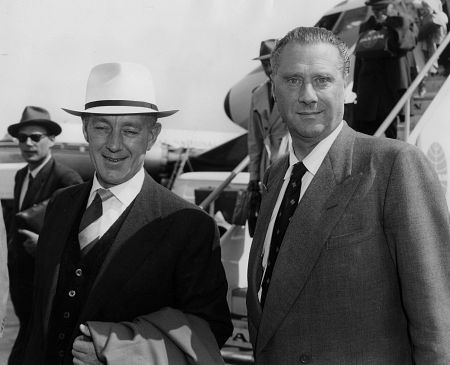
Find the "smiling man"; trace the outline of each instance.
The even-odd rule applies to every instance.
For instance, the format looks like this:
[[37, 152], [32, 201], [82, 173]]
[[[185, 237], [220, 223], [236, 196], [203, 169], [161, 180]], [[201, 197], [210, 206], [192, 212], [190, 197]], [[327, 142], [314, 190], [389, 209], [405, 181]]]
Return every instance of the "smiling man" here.
[[435, 173], [422, 153], [415, 147], [398, 141], [375, 138], [355, 132], [343, 121], [344, 91], [349, 70], [349, 54], [346, 45], [331, 32], [321, 28], [296, 28], [279, 41], [271, 57], [273, 90], [281, 116], [287, 124], [292, 140], [290, 155], [273, 164], [264, 176], [261, 209], [251, 249], [248, 271], [247, 307], [250, 337], [254, 348], [256, 364], [381, 364], [386, 365], [415, 364], [450, 364], [450, 235], [448, 209], [443, 190]]
[[9, 364], [21, 364], [19, 358], [23, 355], [24, 336], [32, 310], [32, 287], [34, 275], [35, 259], [35, 253], [39, 232], [29, 230], [27, 226], [16, 218], [15, 214], [26, 210], [39, 204], [42, 208], [41, 215], [45, 213], [45, 204], [57, 189], [83, 182], [81, 178], [77, 172], [55, 161], [51, 153], [51, 148], [54, 144], [55, 137], [61, 133], [61, 127], [55, 122], [51, 120], [50, 115], [46, 109], [35, 106], [26, 106], [23, 112], [20, 122], [8, 126], [8, 133], [18, 140], [20, 151], [28, 165], [18, 171], [15, 177], [13, 217], [9, 228], [8, 261], [11, 298], [16, 314], [20, 322], [20, 329], [9, 359]]
[[227, 284], [221, 260], [218, 231], [213, 218], [195, 206], [176, 196], [153, 180], [144, 170], [145, 155], [153, 146], [162, 128], [157, 119], [173, 115], [177, 110], [161, 111], [156, 106], [151, 75], [144, 66], [131, 63], [106, 63], [93, 68], [88, 80], [85, 109], [81, 111], [64, 109], [70, 113], [81, 117], [83, 131], [95, 170], [93, 180], [61, 192], [49, 204], [43, 231], [39, 240], [37, 255], [35, 303], [24, 364], [140, 364], [158, 363], [162, 357], [175, 364], [191, 363], [192, 357], [205, 364], [222, 363], [219, 350], [233, 330], [226, 300]]

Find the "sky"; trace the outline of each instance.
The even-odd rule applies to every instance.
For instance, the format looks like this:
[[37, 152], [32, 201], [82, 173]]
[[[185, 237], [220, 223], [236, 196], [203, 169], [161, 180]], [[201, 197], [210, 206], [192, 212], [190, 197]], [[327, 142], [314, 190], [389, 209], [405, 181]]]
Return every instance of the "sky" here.
[[223, 108], [223, 101], [230, 87], [258, 66], [258, 61], [250, 60], [258, 55], [261, 40], [281, 37], [295, 26], [311, 26], [338, 1], [332, 0], [94, 0], [0, 0], [0, 136], [4, 135], [9, 124], [18, 122], [26, 105], [37, 105], [48, 109], [53, 119], [63, 125], [80, 123], [78, 118], [64, 112], [60, 108], [83, 109], [87, 77], [93, 65], [106, 62], [135, 62], [147, 65], [153, 76], [159, 109], [181, 109], [176, 115], [163, 119], [163, 127], [208, 131], [236, 131], [240, 129], [227, 118]]

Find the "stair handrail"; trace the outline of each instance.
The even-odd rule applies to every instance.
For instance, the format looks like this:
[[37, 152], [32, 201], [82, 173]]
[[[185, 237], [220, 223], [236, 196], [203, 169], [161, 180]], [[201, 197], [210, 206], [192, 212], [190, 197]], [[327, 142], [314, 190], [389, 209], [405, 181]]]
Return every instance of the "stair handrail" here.
[[190, 147], [186, 147], [188, 148], [182, 148], [182, 149], [179, 154], [171, 175], [167, 187], [170, 191], [172, 189], [175, 181], [183, 171], [186, 163], [189, 158], [190, 152]]
[[450, 32], [448, 32], [446, 36], [437, 49], [427, 62], [406, 91], [382, 123], [377, 130], [374, 135], [378, 137], [383, 133], [384, 133], [389, 126], [405, 104], [406, 104], [407, 108], [405, 115], [405, 136], [404, 140], [407, 141], [409, 136], [410, 123], [409, 102], [410, 99], [415, 90], [431, 68], [435, 62], [449, 43], [450, 41]]
[[200, 208], [204, 210], [215, 200], [216, 200], [225, 188], [229, 185], [236, 175], [248, 166], [250, 159], [248, 155], [231, 171], [231, 172], [226, 179], [209, 194], [199, 205]]

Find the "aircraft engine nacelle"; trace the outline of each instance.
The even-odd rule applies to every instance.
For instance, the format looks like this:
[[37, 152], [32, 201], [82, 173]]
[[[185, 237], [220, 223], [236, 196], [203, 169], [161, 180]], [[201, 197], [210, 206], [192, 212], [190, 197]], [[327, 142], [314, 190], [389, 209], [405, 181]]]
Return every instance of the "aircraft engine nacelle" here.
[[250, 110], [252, 91], [258, 86], [268, 79], [261, 66], [259, 66], [234, 85], [228, 92], [225, 98], [224, 104], [225, 112], [230, 119], [241, 127], [247, 129], [248, 121]]

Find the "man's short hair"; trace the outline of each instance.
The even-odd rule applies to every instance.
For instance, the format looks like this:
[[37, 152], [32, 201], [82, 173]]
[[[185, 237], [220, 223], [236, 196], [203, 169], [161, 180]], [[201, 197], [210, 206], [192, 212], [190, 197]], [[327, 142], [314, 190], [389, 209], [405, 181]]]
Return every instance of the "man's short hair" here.
[[322, 44], [321, 43], [334, 45], [339, 51], [342, 61], [342, 67], [344, 76], [348, 76], [350, 69], [350, 57], [347, 45], [338, 37], [332, 32], [324, 28], [314, 27], [297, 27], [289, 32], [281, 39], [277, 43], [273, 52], [272, 51], [271, 59], [272, 73], [276, 75], [279, 65], [279, 58], [282, 51], [286, 45], [292, 42], [304, 45]]

